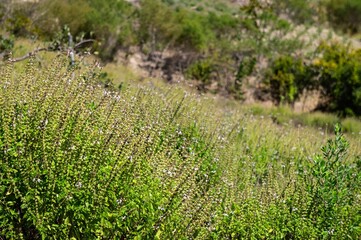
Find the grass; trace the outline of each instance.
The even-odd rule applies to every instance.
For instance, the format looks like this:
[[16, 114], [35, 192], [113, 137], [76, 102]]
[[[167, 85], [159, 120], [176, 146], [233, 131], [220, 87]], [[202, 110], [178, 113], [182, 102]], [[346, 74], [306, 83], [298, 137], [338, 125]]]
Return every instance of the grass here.
[[244, 110], [253, 114], [257, 115], [266, 116], [272, 118], [275, 123], [280, 124], [291, 124], [297, 127], [299, 125], [312, 127], [321, 131], [326, 132], [332, 132], [333, 128], [336, 123], [341, 123], [344, 132], [356, 136], [361, 134], [361, 122], [359, 118], [354, 117], [340, 118], [333, 114], [320, 112], [302, 113], [298, 113], [288, 106], [282, 106], [276, 107], [266, 108], [261, 105], [253, 104], [253, 105], [244, 106]]

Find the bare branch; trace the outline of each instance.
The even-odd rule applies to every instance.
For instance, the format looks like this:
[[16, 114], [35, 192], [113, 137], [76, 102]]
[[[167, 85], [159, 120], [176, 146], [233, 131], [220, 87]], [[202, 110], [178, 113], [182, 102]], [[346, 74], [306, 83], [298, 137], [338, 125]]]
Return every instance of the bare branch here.
[[42, 51], [48, 51], [51, 49], [47, 48], [38, 48], [34, 50], [35, 51], [30, 52], [23, 56], [22, 57], [9, 59], [10, 62], [17, 62], [22, 61], [33, 56], [39, 52]]
[[[70, 54], [74, 51], [72, 50], [78, 48], [83, 44], [91, 42], [95, 42], [95, 40], [93, 39], [85, 39], [87, 40], [83, 40], [78, 43], [74, 45], [74, 48], [69, 47], [66, 49], [62, 49], [64, 48], [60, 47], [56, 50], [51, 47], [48, 47], [38, 48], [28, 53], [23, 56], [16, 58], [10, 58], [9, 61], [12, 62], [19, 62], [29, 58], [32, 56], [36, 55], [38, 52], [45, 51], [54, 51], [67, 52], [69, 57], [69, 52]], [[2, 54], [3, 56], [4, 54], [5, 53], [0, 53], [0, 58]]]
[[82, 44], [90, 42], [95, 42], [95, 40], [93, 39], [85, 39], [87, 40], [83, 40], [76, 44], [75, 43], [74, 49], [75, 49], [81, 46]]

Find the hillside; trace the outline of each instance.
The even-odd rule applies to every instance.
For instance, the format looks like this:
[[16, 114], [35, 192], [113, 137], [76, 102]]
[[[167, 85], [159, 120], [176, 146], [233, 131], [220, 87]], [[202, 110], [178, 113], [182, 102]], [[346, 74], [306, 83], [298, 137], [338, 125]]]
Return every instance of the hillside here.
[[344, 8], [330, 9], [331, 0], [314, 5], [315, 1], [243, 1], [207, 0], [195, 1], [171, 0], [115, 1], [85, 0], [68, 1], [48, 0], [18, 2], [10, 1], [0, 2], [0, 53], [3, 59], [0, 64], [0, 239], [345, 239], [358, 239], [361, 235], [361, 137], [360, 106], [361, 52], [346, 42], [357, 41], [357, 26], [332, 22], [329, 16], [321, 15], [324, 8], [330, 13]]
[[[300, 2], [296, 0], [286, 1], [227, 1], [223, 0], [203, 1], [165, 1], [156, 0], [107, 2], [96, 0], [78, 0], [74, 2], [42, 0], [33, 2], [16, 2], [6, 1], [0, 5], [3, 10], [1, 20], [4, 26], [2, 40], [1, 55], [12, 49], [14, 36], [21, 36], [48, 42], [46, 49], [53, 51], [65, 51], [74, 44], [76, 53], [95, 52], [105, 63], [117, 62], [121, 65], [127, 65], [143, 78], [150, 77], [163, 79], [169, 82], [182, 82], [187, 85], [192, 85], [200, 92], [209, 92], [229, 98], [247, 102], [264, 102], [268, 105], [289, 105], [299, 111], [309, 111], [318, 110], [333, 112], [342, 117], [360, 115], [359, 84], [356, 78], [344, 83], [341, 79], [358, 75], [360, 53], [356, 53], [359, 45], [357, 38], [357, 11], [361, 8], [356, 1], [350, 5], [344, 5], [336, 0]], [[356, 20], [350, 22], [342, 16], [348, 12]], [[336, 68], [324, 69], [331, 62], [336, 63]], [[342, 61], [350, 62], [350, 67], [343, 66]], [[339, 96], [340, 89], [350, 89]], [[336, 55], [343, 56], [339, 63], [339, 57], [332, 59]], [[83, 40], [93, 40], [83, 45]], [[345, 76], [340, 76], [338, 72], [343, 72]], [[352, 73], [349, 69], [356, 69]]]

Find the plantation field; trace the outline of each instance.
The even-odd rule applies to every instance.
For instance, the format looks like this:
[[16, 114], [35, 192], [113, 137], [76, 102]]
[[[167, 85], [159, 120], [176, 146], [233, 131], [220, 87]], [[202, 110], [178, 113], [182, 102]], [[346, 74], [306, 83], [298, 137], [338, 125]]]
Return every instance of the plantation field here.
[[320, 129], [278, 120], [271, 114], [227, 100], [189, 92], [175, 85], [158, 85], [130, 81], [118, 92], [104, 88], [100, 81], [103, 75], [96, 64], [81, 62], [71, 68], [65, 56], [50, 57], [47, 66], [42, 66], [33, 58], [23, 66], [16, 63], [7, 63], [1, 66], [0, 83], [0, 239], [217, 239], [358, 239], [361, 234], [361, 139], [359, 131], [342, 135], [339, 124], [335, 126], [336, 136], [328, 128]]

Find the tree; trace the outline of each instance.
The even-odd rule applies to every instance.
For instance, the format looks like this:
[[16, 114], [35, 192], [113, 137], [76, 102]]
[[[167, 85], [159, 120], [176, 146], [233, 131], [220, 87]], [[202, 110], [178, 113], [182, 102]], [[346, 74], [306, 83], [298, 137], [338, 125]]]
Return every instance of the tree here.
[[143, 0], [141, 3], [141, 7], [139, 10], [139, 37], [142, 43], [150, 43], [150, 51], [152, 52], [166, 48], [166, 46], [172, 45], [178, 37], [180, 33], [179, 25], [176, 20], [174, 12], [167, 6], [159, 0]]

